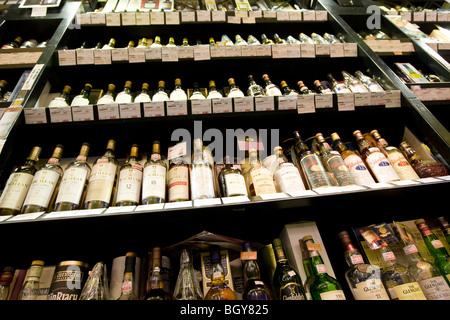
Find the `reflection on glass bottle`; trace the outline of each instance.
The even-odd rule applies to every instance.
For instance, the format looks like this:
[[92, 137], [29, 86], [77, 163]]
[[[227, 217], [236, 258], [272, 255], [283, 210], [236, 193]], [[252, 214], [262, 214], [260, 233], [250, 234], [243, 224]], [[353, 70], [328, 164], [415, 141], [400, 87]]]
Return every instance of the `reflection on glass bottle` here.
[[193, 141], [193, 150], [194, 148], [190, 173], [191, 193], [191, 199], [194, 200], [200, 199], [215, 198], [215, 193], [212, 168], [210, 163], [204, 158], [203, 153], [203, 143], [201, 139], [198, 138]]
[[218, 177], [221, 193], [223, 197], [238, 196], [247, 196], [247, 189], [244, 176], [242, 174], [241, 170], [233, 166], [233, 162], [230, 156], [225, 156], [224, 167], [222, 168]]
[[203, 296], [199, 285], [197, 280], [195, 276], [195, 271], [193, 267], [193, 263], [192, 254], [190, 250], [185, 248], [181, 250], [180, 261], [180, 269], [175, 286], [173, 297], [173, 300], [202, 300]]
[[82, 106], [89, 105], [89, 97], [92, 87], [92, 85], [88, 83], [86, 83], [84, 88], [81, 93], [81, 94], [74, 97], [71, 103], [71, 106]]
[[234, 79], [233, 78], [229, 78], [228, 81], [229, 87], [230, 85], [230, 90], [227, 96], [228, 97], [244, 97], [244, 93], [237, 87]]
[[39, 294], [39, 283], [42, 272], [43, 271], [44, 261], [38, 260], [34, 260], [28, 270], [26, 278], [19, 295], [18, 300], [35, 300]]
[[150, 284], [150, 288], [146, 296], [145, 295], [145, 300], [170, 300], [169, 296], [164, 290], [164, 283], [162, 274], [161, 269], [161, 249], [158, 247], [154, 247], [152, 250], [152, 265], [151, 274], [149, 282]]
[[241, 259], [244, 263], [243, 270], [245, 282], [243, 297], [244, 300], [272, 300], [271, 293], [269, 288], [261, 279], [259, 267], [257, 261], [257, 252], [252, 250], [251, 245], [248, 241], [243, 244], [243, 252], [241, 252]]
[[5, 266], [7, 267], [4, 267], [0, 275], [0, 300], [7, 300], [11, 288], [10, 287], [11, 284], [14, 276], [14, 268], [9, 266]]
[[115, 85], [113, 84], [109, 84], [108, 87], [106, 94], [102, 95], [98, 101], [97, 102], [98, 105], [114, 103], [115, 87]]
[[151, 99], [154, 101], [165, 101], [169, 100], [169, 96], [168, 95], [165, 91], [165, 82], [163, 81], [159, 81], [158, 84], [158, 89]]
[[109, 291], [108, 289], [107, 274], [106, 265], [102, 262], [98, 262], [91, 271], [89, 276], [82, 290], [80, 295], [79, 300], [108, 300]]
[[49, 108], [62, 107], [67, 107], [69, 106], [68, 101], [69, 95], [71, 91], [71, 87], [67, 85], [63, 87], [63, 89], [60, 95], [61, 96], [56, 97], [50, 102], [48, 106]]

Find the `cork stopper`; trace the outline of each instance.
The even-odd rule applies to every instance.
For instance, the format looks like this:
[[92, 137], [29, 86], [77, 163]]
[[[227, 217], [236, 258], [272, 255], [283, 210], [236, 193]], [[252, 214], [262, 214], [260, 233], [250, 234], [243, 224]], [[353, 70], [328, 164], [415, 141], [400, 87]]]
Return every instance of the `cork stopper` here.
[[286, 82], [286, 80], [285, 82], [284, 80], [280, 82], [280, 87], [283, 88], [288, 86]]
[[62, 91], [63, 92], [67, 94], [70, 94], [71, 88], [71, 87], [67, 85], [65, 86], [64, 87]]
[[216, 85], [214, 80], [210, 80], [209, 83], [209, 88], [216, 87]]
[[340, 140], [340, 139], [339, 135], [335, 132], [331, 134], [331, 138], [333, 141]]
[[154, 141], [153, 144], [152, 153], [158, 153], [159, 155], [160, 151], [160, 142], [158, 141]]
[[138, 255], [134, 252], [127, 252], [126, 255], [126, 257], [135, 257]]
[[116, 141], [112, 139], [108, 140], [108, 141], [106, 149], [115, 150]]
[[377, 130], [373, 130], [369, 133], [371, 133], [374, 139], [380, 139], [381, 137], [381, 136]]
[[138, 152], [139, 154], [138, 148], [139, 148], [137, 144], [134, 144], [131, 146], [130, 157], [135, 157], [137, 158], [138, 156]]
[[149, 88], [149, 84], [147, 83], [143, 83], [142, 86], [142, 90], [148, 90]]
[[131, 89], [132, 86], [132, 82], [130, 81], [126, 81], [124, 87], [125, 88]]
[[175, 86], [181, 86], [181, 79], [180, 78], [176, 78], [175, 81]]
[[163, 81], [159, 81], [158, 84], [158, 88], [165, 88], [165, 82]]
[[269, 76], [267, 74], [263, 74], [262, 77], [263, 80], [266, 81], [270, 80]]
[[27, 159], [28, 160], [36, 161], [36, 163], [39, 159], [39, 156], [42, 150], [42, 148], [38, 146], [34, 146], [31, 151]]
[[32, 260], [31, 266], [44, 266], [44, 261], [40, 260], [34, 260], [33, 262]]
[[55, 148], [53, 152], [52, 157], [53, 158], [61, 159], [63, 153], [64, 147], [63, 145], [59, 144], [55, 147]]
[[360, 139], [364, 137], [363, 136], [360, 130], [355, 130], [353, 133], [353, 134], [356, 139]]
[[314, 83], [315, 86], [317, 87], [321, 86], [321, 84], [320, 80], [315, 80]]
[[300, 79], [297, 83], [298, 86], [301, 87], [305, 86], [303, 81], [301, 80]]
[[113, 84], [109, 84], [108, 87], [108, 91], [114, 91], [115, 89], [115, 85]]
[[319, 143], [325, 142], [326, 141], [322, 134], [323, 133], [317, 133], [315, 136], [317, 139]]
[[228, 81], [228, 83], [230, 86], [235, 85], [235, 81], [234, 78], [229, 78]]

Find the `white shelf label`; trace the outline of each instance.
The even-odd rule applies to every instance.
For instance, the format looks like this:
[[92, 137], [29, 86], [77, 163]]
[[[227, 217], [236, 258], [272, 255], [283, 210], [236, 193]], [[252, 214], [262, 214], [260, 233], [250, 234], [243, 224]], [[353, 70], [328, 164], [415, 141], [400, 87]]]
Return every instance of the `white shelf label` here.
[[148, 12], [136, 12], [136, 25], [150, 25], [150, 13]]
[[253, 17], [243, 17], [241, 18], [242, 24], [254, 24], [256, 23], [256, 19]]
[[401, 94], [400, 90], [392, 90], [390, 91], [386, 91], [385, 94], [385, 107], [388, 108], [400, 108], [401, 106]]
[[14, 216], [12, 215], [8, 215], [6, 216], [0, 216], [0, 222], [6, 221], [7, 220], [11, 218], [12, 217]]
[[181, 21], [184, 22], [195, 22], [196, 20], [195, 16], [195, 12], [193, 11], [191, 12], [181, 12]]
[[140, 118], [141, 116], [140, 103], [128, 103], [126, 104], [121, 104], [119, 105], [120, 117], [121, 119], [134, 118]]
[[240, 17], [232, 16], [228, 16], [227, 18], [227, 22], [231, 24], [241, 24], [241, 19]]
[[213, 198], [211, 199], [201, 199], [195, 200], [193, 201], [193, 205], [194, 207], [205, 206], [217, 205], [221, 205], [222, 203], [220, 198]]
[[182, 201], [184, 202], [179, 202], [165, 203], [164, 208], [165, 209], [172, 209], [185, 208], [192, 207], [192, 201]]
[[111, 52], [111, 60], [114, 61], [128, 61], [129, 57], [128, 56], [128, 48], [118, 48], [116, 49], [112, 49]]
[[370, 106], [371, 104], [371, 93], [369, 92], [355, 92], [354, 95], [355, 102], [355, 106]]
[[385, 105], [385, 92], [371, 92], [371, 105]]
[[35, 220], [41, 216], [46, 212], [43, 211], [41, 212], [37, 212], [25, 214], [20, 214], [12, 217], [7, 221], [20, 221]]
[[316, 17], [316, 21], [327, 21], [328, 19], [328, 12], [324, 10], [316, 10], [315, 13]]
[[98, 50], [94, 50], [94, 64], [97, 65], [104, 65], [111, 64], [111, 53], [112, 49], [102, 49]]
[[303, 20], [302, 15], [302, 11], [296, 10], [294, 11], [289, 11], [289, 20], [292, 21], [301, 21]]
[[283, 193], [273, 193], [271, 194], [263, 194], [259, 195], [260, 198], [264, 200], [282, 199], [290, 198], [289, 197], [287, 194]]
[[179, 57], [178, 56], [178, 51], [177, 47], [162, 47], [162, 61], [165, 62], [177, 62]]
[[435, 11], [427, 11], [425, 17], [427, 22], [436, 22], [437, 20], [437, 12]]
[[193, 59], [194, 57], [194, 47], [190, 46], [177, 46], [178, 53], [177, 51], [178, 57], [180, 59]]
[[121, 24], [121, 15], [118, 13], [107, 13], [106, 16], [106, 26], [120, 26]]
[[102, 13], [95, 13], [91, 14], [91, 24], [96, 25], [105, 25], [106, 23], [106, 15]]
[[210, 11], [202, 10], [197, 10], [196, 12], [197, 18], [197, 22], [210, 22], [211, 20], [211, 15]]
[[346, 56], [345, 55], [344, 48], [344, 43], [334, 43], [329, 45], [329, 53], [331, 58], [342, 57]]
[[226, 12], [224, 11], [212, 11], [211, 13], [212, 17], [212, 21], [217, 22], [226, 22]]
[[176, 12], [165, 12], [165, 17], [166, 25], [179, 25], [180, 23], [180, 15], [178, 11], [174, 11]]
[[315, 94], [302, 94], [297, 96], [297, 110], [298, 114], [309, 113], [314, 113], [315, 111]]
[[241, 52], [242, 56], [249, 57], [257, 56], [257, 50], [255, 46], [253, 45], [244, 45], [246, 46], [241, 46]]
[[230, 113], [233, 111], [232, 104], [232, 98], [227, 98], [223, 97], [225, 98], [213, 99], [212, 100], [212, 109], [213, 113]]
[[353, 93], [341, 93], [337, 94], [338, 107], [338, 111], [350, 111], [355, 110], [354, 95]]
[[399, 186], [401, 186], [416, 185], [420, 184], [419, 182], [412, 180], [402, 180], [398, 181], [395, 181], [391, 182], [391, 184]]
[[304, 11], [303, 12], [303, 20], [306, 21], [314, 21], [316, 20], [316, 16], [315, 11], [311, 10], [306, 10]]
[[271, 111], [275, 110], [274, 101], [274, 97], [272, 96], [259, 96], [255, 97], [255, 111]]
[[316, 53], [314, 44], [300, 44], [301, 52], [301, 57], [304, 58], [315, 58]]
[[339, 193], [343, 192], [342, 191], [341, 187], [326, 187], [324, 188], [319, 188], [313, 189], [316, 193], [321, 194]]
[[90, 121], [94, 120], [94, 112], [93, 107], [92, 105], [88, 105], [86, 106], [79, 106], [71, 107], [72, 111], [72, 117], [73, 121]]
[[164, 203], [158, 203], [156, 204], [140, 205], [135, 208], [134, 211], [134, 212], [147, 211], [154, 211], [163, 210], [164, 207]]
[[235, 196], [233, 197], [225, 197], [221, 198], [223, 204], [232, 204], [239, 203], [250, 202], [250, 199], [246, 196]]
[[427, 178], [423, 178], [415, 180], [416, 181], [417, 181], [421, 183], [427, 184], [428, 183], [432, 183], [441, 182], [440, 180], [433, 177], [429, 177]]
[[128, 51], [128, 59], [130, 63], [144, 63], [146, 59], [146, 54], [144, 48], [129, 48]]
[[144, 117], [160, 117], [165, 115], [164, 106], [164, 102], [162, 101], [151, 101], [153, 102], [148, 102], [143, 104], [144, 113]]
[[150, 24], [153, 25], [164, 25], [165, 23], [165, 17], [164, 12], [155, 11], [151, 11], [153, 12], [150, 12]]
[[122, 24], [123, 26], [127, 26], [136, 25], [136, 13], [134, 12], [125, 12], [121, 14], [122, 16]]
[[145, 59], [150, 60], [161, 60], [162, 58], [162, 53], [161, 47], [150, 47], [144, 49], [145, 57]]
[[58, 53], [58, 61], [60, 66], [67, 66], [76, 65], [76, 54], [75, 50], [59, 50]]
[[22, 91], [26, 91], [31, 90], [37, 78], [44, 66], [44, 64], [36, 64], [33, 68], [28, 76], [25, 81], [21, 89]]
[[286, 44], [286, 58], [300, 58], [301, 56], [300, 44]]
[[46, 110], [46, 108], [39, 107], [41, 108], [24, 108], [25, 123], [28, 124], [38, 124], [47, 123]]
[[224, 46], [211, 46], [210, 49], [210, 57], [213, 58], [219, 58], [226, 57], [226, 47]]
[[358, 52], [357, 45], [356, 43], [344, 43], [344, 56], [347, 57], [356, 57], [358, 56]]
[[266, 19], [276, 19], [276, 11], [270, 11], [264, 10], [262, 11], [263, 13], [263, 17]]
[[421, 11], [414, 11], [413, 14], [413, 18], [414, 22], [421, 22], [425, 21], [425, 12]]
[[272, 46], [272, 57], [273, 59], [282, 58], [286, 58], [287, 56], [287, 45], [285, 44], [277, 44]]
[[76, 59], [77, 65], [85, 65], [94, 64], [94, 50], [92, 49], [82, 49], [76, 51]]
[[333, 106], [333, 94], [331, 93], [327, 93], [329, 94], [316, 94], [315, 97], [315, 107], [318, 108], [332, 108]]
[[248, 14], [249, 17], [258, 18], [262, 18], [263, 16], [263, 12], [261, 10], [257, 10], [255, 11], [249, 11]]
[[315, 44], [315, 51], [316, 55], [330, 55], [330, 45], [328, 44]]
[[183, 101], [168, 101], [166, 102], [167, 110], [167, 116], [186, 115], [187, 115], [187, 101], [185, 100], [181, 100]]
[[107, 208], [104, 212], [104, 214], [109, 214], [126, 213], [133, 213], [134, 209], [135, 211], [136, 206], [118, 206], [116, 207], [111, 207]]
[[209, 114], [212, 112], [211, 109], [211, 99], [204, 99], [200, 100], [191, 100], [191, 110], [192, 114]]
[[59, 218], [57, 219], [64, 218], [70, 218], [73, 214], [76, 211], [61, 211], [59, 212], [51, 212], [47, 214], [45, 214], [42, 218], [42, 219], [46, 219]]
[[69, 107], [65, 107], [49, 108], [50, 117], [51, 123], [70, 122], [72, 122], [72, 113], [70, 105]]
[[369, 184], [364, 186], [370, 189], [381, 189], [392, 188], [393, 186], [392, 184], [388, 183], [372, 183], [374, 184]]
[[238, 46], [235, 45], [231, 46], [225, 46], [225, 50], [227, 58], [228, 57], [238, 57], [242, 56], [241, 49], [242, 46]]
[[210, 60], [210, 46], [208, 45], [196, 45], [194, 48], [194, 60], [197, 61], [206, 60]]
[[291, 192], [287, 193], [292, 197], [300, 197], [315, 196], [318, 194], [311, 190], [305, 190], [303, 191], [299, 191]]
[[106, 104], [102, 105], [97, 105], [99, 121], [100, 120], [116, 119], [120, 118], [119, 109], [118, 104]]
[[247, 97], [241, 97], [233, 98], [234, 100], [234, 112], [249, 112], [254, 111], [254, 108], [253, 97], [249, 97], [245, 96]]
[[286, 96], [282, 96], [278, 97], [278, 110], [295, 110], [297, 107], [297, 102], [298, 96], [296, 95], [288, 95]]
[[280, 10], [278, 11], [276, 11], [276, 15], [277, 21], [289, 21], [290, 19], [289, 13], [288, 11]]
[[103, 213], [106, 209], [104, 208], [100, 208], [96, 209], [89, 209], [79, 210], [75, 212], [72, 215], [72, 217], [86, 216], [90, 216], [99, 215]]
[[272, 56], [272, 46], [270, 45], [264, 45], [260, 44], [262, 45], [255, 45], [256, 49], [256, 55], [259, 56], [265, 57], [270, 56], [268, 57]]

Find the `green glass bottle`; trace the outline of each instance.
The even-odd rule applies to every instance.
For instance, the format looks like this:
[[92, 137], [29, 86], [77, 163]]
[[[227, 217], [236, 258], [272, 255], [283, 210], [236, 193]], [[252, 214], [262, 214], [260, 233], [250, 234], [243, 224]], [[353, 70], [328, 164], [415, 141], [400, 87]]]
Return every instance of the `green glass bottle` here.
[[309, 258], [305, 243], [304, 243], [302, 239], [299, 239], [299, 243], [301, 248], [302, 254], [302, 259], [303, 267], [307, 277], [306, 281], [304, 283], [304, 287], [306, 294], [308, 300], [312, 300], [310, 289], [310, 287], [312, 283], [315, 279], [313, 272], [312, 273], [311, 261]]
[[327, 272], [326, 267], [321, 257], [317, 247], [314, 243], [312, 236], [308, 235], [302, 238], [308, 250], [309, 258], [311, 262], [311, 267], [315, 278], [310, 286], [310, 290], [313, 300], [347, 300], [341, 286], [337, 280], [330, 276]]
[[450, 226], [446, 219], [444, 217], [441, 217], [437, 218], [437, 219], [440, 224], [440, 227], [444, 234], [447, 242], [450, 246]]

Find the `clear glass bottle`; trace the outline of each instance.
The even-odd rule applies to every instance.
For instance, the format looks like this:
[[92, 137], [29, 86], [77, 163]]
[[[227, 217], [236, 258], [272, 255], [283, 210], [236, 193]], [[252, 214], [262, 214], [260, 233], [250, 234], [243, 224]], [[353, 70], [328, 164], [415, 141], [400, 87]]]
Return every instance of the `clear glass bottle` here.
[[251, 196], [257, 196], [263, 194], [268, 194], [277, 193], [276, 188], [274, 183], [273, 176], [269, 169], [268, 169], [262, 165], [258, 157], [258, 152], [254, 147], [249, 150], [249, 160], [250, 168], [245, 174], [248, 190], [248, 194]]
[[81, 94], [74, 97], [71, 103], [71, 106], [83, 106], [88, 105], [90, 104], [89, 100], [89, 96], [92, 88], [92, 85], [88, 83], [86, 83], [84, 88], [81, 93]]
[[15, 49], [20, 47], [22, 43], [22, 37], [17, 36], [19, 37], [14, 38], [14, 40], [8, 44], [2, 45], [1, 49]]
[[144, 165], [143, 181], [142, 186], [142, 203], [145, 204], [164, 203], [166, 198], [166, 177], [167, 169], [165, 161], [161, 159], [160, 145], [160, 141], [154, 141], [153, 144], [151, 157], [148, 159]]
[[176, 45], [175, 41], [173, 37], [170, 37], [167, 45], [165, 46], [170, 47], [176, 47]]
[[221, 42], [224, 42], [226, 46], [234, 45], [234, 44], [230, 38], [226, 35], [225, 34], [221, 36]]
[[148, 83], [143, 83], [141, 88], [141, 92], [138, 94], [134, 100], [134, 102], [141, 102], [145, 103], [147, 102], [151, 102], [151, 99], [148, 93], [149, 87]]
[[135, 46], [135, 45], [134, 41], [129, 41], [127, 47], [128, 48], [134, 48]]
[[344, 80], [344, 82], [347, 88], [348, 88], [352, 91], [350, 92], [356, 93], [369, 92], [369, 91], [357, 78], [353, 76], [349, 73], [345, 71], [342, 71], [341, 73]]
[[210, 245], [211, 277], [211, 287], [205, 295], [204, 300], [236, 300], [236, 296], [233, 290], [226, 284], [225, 279], [225, 274], [224, 269], [221, 263], [221, 259], [220, 248], [216, 245]]
[[193, 150], [194, 148], [190, 173], [191, 193], [191, 199], [194, 200], [200, 199], [215, 198], [215, 193], [212, 168], [210, 162], [203, 158], [203, 143], [201, 139], [198, 138], [193, 141]]
[[121, 167], [119, 171], [116, 200], [115, 206], [134, 206], [140, 204], [140, 198], [141, 184], [143, 180], [143, 170], [142, 165], [138, 162], [139, 154], [139, 148], [137, 144], [132, 144], [130, 152], [128, 159]]
[[0, 197], [0, 216], [19, 214], [26, 196], [27, 194], [34, 176], [37, 170], [35, 165], [39, 159], [39, 156], [41, 152], [41, 147], [35, 146], [32, 149], [24, 165], [23, 166], [19, 166], [13, 169], [7, 181], [4, 189]]
[[48, 211], [52, 208], [63, 173], [63, 170], [60, 165], [60, 159], [61, 159], [64, 147], [58, 144], [55, 148], [51, 157], [44, 166], [41, 166], [34, 176], [21, 210], [22, 214], [35, 212]]
[[182, 46], [190, 46], [189, 43], [189, 42], [187, 38], [183, 38]]
[[332, 93], [332, 92], [329, 88], [325, 88], [322, 84], [320, 80], [316, 80], [314, 81], [314, 85], [315, 87], [317, 92], [322, 93], [320, 94]]
[[187, 96], [185, 91], [181, 88], [181, 79], [177, 78], [176, 80], [175, 78], [175, 86], [174, 90], [170, 93], [170, 100], [174, 101], [177, 100], [187, 100]]
[[285, 39], [280, 38], [278, 34], [276, 32], [274, 35], [274, 40], [275, 44], [285, 44], [287, 43]]
[[297, 82], [297, 86], [299, 87], [299, 90], [301, 94], [308, 94], [315, 93], [307, 87], [304, 83], [304, 82], [300, 80], [300, 81]]
[[146, 48], [148, 47], [148, 43], [147, 38], [143, 38], [139, 40], [138, 45], [136, 48]]
[[286, 42], [289, 44], [301, 44], [301, 41], [297, 39], [290, 35], [286, 38]]
[[193, 90], [192, 95], [188, 98], [191, 100], [202, 100], [206, 98], [200, 90], [198, 82], [194, 82], [193, 86]]
[[5, 300], [7, 300], [10, 292], [10, 286], [12, 282], [14, 275], [14, 268], [9, 266], [7, 266], [2, 269], [2, 271], [0, 275], [0, 301]]
[[230, 156], [225, 157], [224, 165], [219, 174], [218, 178], [222, 196], [224, 197], [239, 196], [247, 196], [247, 189], [244, 176], [242, 174], [241, 170], [233, 166], [233, 162]]
[[267, 37], [265, 34], [261, 34], [262, 44], [266, 44], [271, 45], [276, 43], [272, 40], [268, 38]]
[[87, 209], [106, 208], [110, 206], [114, 194], [113, 190], [115, 186], [118, 168], [118, 163], [115, 157], [115, 140], [110, 140], [108, 141], [105, 154], [94, 162], [91, 173], [84, 203], [83, 208]]
[[228, 97], [244, 97], [244, 93], [236, 86], [235, 81], [233, 78], [229, 78], [228, 81], [229, 87], [230, 85], [230, 90], [227, 96]]
[[114, 103], [115, 89], [115, 85], [113, 84], [109, 84], [107, 90], [106, 94], [103, 95], [98, 99], [97, 104], [98, 105]]
[[280, 84], [281, 90], [283, 93], [283, 95], [298, 95], [298, 92], [296, 90], [292, 89], [290, 89], [286, 82], [286, 81], [282, 80]]
[[137, 254], [134, 252], [127, 252], [125, 260], [125, 268], [122, 283], [121, 289], [121, 293], [118, 300], [139, 300], [139, 299], [135, 292], [136, 291], [135, 287], [136, 285], [135, 272], [136, 258]]
[[169, 100], [169, 97], [165, 90], [165, 82], [163, 81], [159, 81], [158, 84], [158, 89], [151, 99], [154, 101], [165, 101]]
[[265, 95], [268, 96], [281, 96], [283, 95], [280, 90], [276, 85], [272, 83], [268, 75], [266, 74], [265, 73], [262, 77], [262, 78], [265, 83]]
[[109, 295], [108, 289], [107, 274], [106, 265], [102, 262], [97, 262], [94, 267], [90, 273], [82, 290], [80, 294], [79, 300], [108, 300], [108, 293]]
[[26, 278], [19, 294], [18, 300], [35, 300], [39, 294], [39, 283], [42, 272], [43, 271], [44, 261], [38, 260], [34, 260], [31, 264], [30, 268], [28, 269]]
[[218, 91], [217, 90], [216, 85], [214, 80], [210, 80], [209, 83], [209, 89], [207, 98], [210, 99], [218, 98], [222, 98], [223, 97], [221, 93]]
[[316, 33], [312, 33], [311, 35], [311, 39], [315, 42], [313, 43], [320, 44], [326, 44], [327, 42], [322, 36]]
[[203, 295], [197, 280], [195, 276], [195, 271], [193, 265], [192, 252], [184, 247], [181, 252], [180, 259], [180, 268], [178, 276], [176, 282], [173, 296], [173, 300], [203, 300]]
[[256, 300], [272, 300], [272, 295], [270, 290], [268, 286], [261, 280], [260, 271], [257, 261], [257, 252], [252, 250], [251, 244], [248, 242], [243, 243], [243, 251], [241, 254], [241, 261], [244, 262], [243, 269], [245, 285], [244, 286], [243, 296], [243, 300], [247, 300], [251, 301]]
[[379, 83], [370, 77], [365, 75], [360, 71], [356, 71], [354, 74], [363, 85], [371, 92], [384, 92], [384, 90]]
[[48, 106], [49, 108], [62, 107], [67, 107], [69, 106], [68, 101], [71, 89], [71, 87], [66, 85], [63, 89], [60, 95], [61, 96], [56, 97], [50, 102]]
[[310, 37], [303, 33], [300, 33], [299, 36], [299, 40], [302, 42], [300, 43], [313, 44], [315, 43], [313, 39], [310, 38]]
[[248, 46], [249, 45], [260, 45], [261, 43], [257, 38], [252, 35], [249, 35], [247, 39]]
[[119, 92], [115, 98], [115, 102], [118, 103], [131, 103], [133, 99], [132, 100], [131, 89], [132, 85], [131, 81], [126, 81], [124, 86], [124, 90], [121, 92]]
[[330, 72], [328, 75], [327, 73], [327, 77], [332, 86], [334, 92], [337, 93], [351, 93], [351, 92], [346, 86], [344, 83], [341, 83], [336, 80]]
[[162, 47], [161, 40], [159, 36], [155, 36], [155, 40], [154, 41], [150, 46], [151, 47]]
[[341, 42], [335, 35], [327, 33], [324, 33], [323, 37], [327, 42], [328, 43], [332, 44], [333, 43], [341, 43]]
[[248, 43], [238, 34], [236, 34], [235, 39], [235, 45], [248, 45]]
[[63, 175], [55, 203], [55, 207], [54, 211], [66, 211], [79, 209], [84, 200], [91, 171], [91, 167], [87, 162], [90, 147], [89, 143], [84, 142], [78, 156], [75, 161], [70, 163], [66, 168]]
[[148, 292], [145, 297], [145, 300], [170, 300], [169, 296], [164, 290], [164, 286], [163, 277], [161, 271], [161, 249], [158, 247], [154, 247], [152, 250], [152, 265], [151, 276], [149, 281], [150, 285], [150, 288]]
[[265, 93], [263, 88], [255, 82], [252, 75], [249, 75], [248, 78], [249, 86], [247, 91], [247, 95], [250, 96], [263, 96]]
[[114, 49], [115, 47], [115, 39], [113, 38], [112, 37], [109, 41], [109, 43], [104, 45], [102, 48], [103, 49]]
[[176, 202], [187, 201], [190, 199], [189, 195], [190, 191], [189, 186], [190, 183], [189, 178], [189, 165], [187, 161], [182, 157], [177, 157], [169, 161], [168, 182], [168, 202]]
[[441, 163], [437, 161], [429, 162], [431, 161], [424, 161], [411, 146], [405, 140], [399, 145], [400, 149], [420, 178], [444, 176], [448, 175], [448, 171], [446, 167]]
[[302, 178], [298, 169], [294, 164], [290, 163], [284, 155], [282, 147], [281, 146], [274, 147], [274, 151], [276, 166], [274, 173], [274, 178], [277, 190], [280, 192], [288, 193], [305, 191], [305, 187]]

